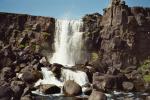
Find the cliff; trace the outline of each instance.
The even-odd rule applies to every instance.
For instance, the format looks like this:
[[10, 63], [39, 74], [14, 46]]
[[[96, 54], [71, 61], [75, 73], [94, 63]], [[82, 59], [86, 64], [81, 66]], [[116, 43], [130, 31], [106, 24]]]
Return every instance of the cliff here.
[[124, 3], [126, 2], [122, 2], [119, 0], [114, 0], [109, 8], [104, 9], [104, 13], [102, 17], [102, 15], [94, 14], [87, 15], [83, 18], [85, 35], [87, 35], [85, 38], [85, 43], [89, 44], [88, 41], [91, 41], [92, 46], [87, 44], [87, 48], [90, 48], [91, 51], [97, 51], [97, 53], [101, 55], [101, 61], [105, 63], [110, 67], [111, 66], [117, 68], [125, 68], [131, 66], [136, 66], [141, 62], [146, 59], [150, 56], [150, 50], [149, 52], [150, 46], [149, 47], [150, 39], [150, 8], [136, 7], [129, 7]]
[[15, 47], [23, 47], [33, 44], [35, 45], [32, 45], [36, 47], [44, 45], [50, 46], [49, 47], [50, 50], [52, 46], [51, 45], [53, 41], [55, 29], [55, 19], [53, 18], [37, 16], [34, 16], [22, 14], [3, 13], [1, 11], [0, 16], [0, 35], [1, 47], [2, 49], [2, 45], [8, 45], [8, 44]]
[[[112, 3], [110, 7], [104, 9], [104, 13], [103, 15], [97, 14], [99, 13], [89, 14], [83, 17], [84, 27], [83, 26], [84, 34], [84, 38], [87, 50], [91, 57], [89, 60], [89, 64], [93, 65], [95, 69], [95, 72], [97, 72], [100, 74], [93, 74], [93, 84], [94, 88], [102, 90], [113, 89], [121, 89], [123, 85], [120, 85], [125, 81], [129, 81], [133, 83], [134, 89], [136, 91], [144, 91], [148, 89], [145, 84], [149, 83], [150, 81], [150, 68], [149, 70], [150, 62], [149, 64], [150, 58], [150, 45], [149, 47], [150, 41], [150, 8], [136, 7], [128, 7], [125, 3], [124, 1], [118, 0], [112, 0]], [[132, 85], [127, 85], [128, 88]]]

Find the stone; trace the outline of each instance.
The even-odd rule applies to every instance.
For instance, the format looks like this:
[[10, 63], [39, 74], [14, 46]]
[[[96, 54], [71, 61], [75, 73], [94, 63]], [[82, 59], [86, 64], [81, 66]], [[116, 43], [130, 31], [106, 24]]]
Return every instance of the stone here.
[[25, 85], [24, 82], [20, 81], [12, 81], [11, 84], [11, 88], [14, 93], [14, 99], [16, 100], [20, 100], [20, 98], [24, 90]]
[[11, 88], [9, 87], [11, 86], [6, 85], [4, 86], [0, 86], [0, 100], [11, 100], [11, 99], [13, 96], [13, 92]]
[[146, 100], [150, 100], [150, 96], [148, 96], [147, 95]]
[[44, 85], [40, 85], [40, 91], [45, 94], [54, 94], [62, 92], [61, 91], [61, 89], [55, 85], [49, 84], [42, 84]]
[[93, 88], [99, 90], [104, 91], [115, 90], [113, 89], [117, 90], [115, 89], [120, 90], [122, 89], [122, 84], [121, 86], [122, 82], [126, 79], [123, 75], [110, 75], [104, 74], [94, 73], [93, 76]]
[[1, 72], [1, 79], [5, 80], [9, 80], [9, 79], [14, 77], [15, 75], [15, 74], [12, 69], [13, 68], [8, 67], [4, 67]]
[[81, 94], [82, 93], [82, 89], [80, 85], [79, 85], [75, 82], [71, 80], [67, 80], [64, 84], [63, 89], [64, 93], [69, 96], [76, 96]]
[[21, 97], [21, 99], [19, 100], [33, 100], [31, 96], [29, 95], [28, 95]]
[[107, 100], [107, 98], [105, 94], [101, 92], [94, 90], [93, 89], [92, 93], [88, 99], [89, 100]]
[[43, 77], [41, 73], [37, 71], [31, 71], [33, 72], [27, 71], [25, 71], [22, 76], [22, 79], [26, 82], [30, 84], [31, 84], [39, 80], [39, 79], [43, 79], [41, 78]]
[[134, 84], [131, 82], [123, 82], [122, 85], [124, 90], [127, 91], [132, 91], [134, 88]]
[[92, 88], [87, 88], [82, 92], [86, 95], [90, 95], [92, 92]]
[[61, 76], [61, 68], [64, 67], [60, 64], [55, 63], [51, 65], [51, 71], [54, 73], [55, 77], [59, 79]]

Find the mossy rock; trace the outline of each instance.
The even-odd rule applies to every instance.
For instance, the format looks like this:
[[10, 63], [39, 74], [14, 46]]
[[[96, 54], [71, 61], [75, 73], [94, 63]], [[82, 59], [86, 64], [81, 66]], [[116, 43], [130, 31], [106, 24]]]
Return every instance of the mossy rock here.
[[150, 74], [148, 75], [144, 75], [143, 77], [145, 82], [150, 82]]

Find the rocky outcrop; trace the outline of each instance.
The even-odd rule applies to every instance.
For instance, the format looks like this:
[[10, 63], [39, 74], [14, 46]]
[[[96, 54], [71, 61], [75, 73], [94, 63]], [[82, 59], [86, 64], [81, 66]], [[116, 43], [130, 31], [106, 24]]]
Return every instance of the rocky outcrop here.
[[[150, 26], [149, 20], [150, 18], [149, 12], [150, 14], [150, 10], [149, 8], [135, 7], [129, 7], [124, 3], [120, 1], [122, 0], [112, 0], [112, 5], [108, 8], [104, 9], [104, 15], [102, 16], [98, 16], [98, 14], [96, 14], [86, 15], [83, 19], [85, 25], [84, 26], [84, 30], [91, 35], [90, 38], [95, 38], [93, 39], [96, 40], [100, 39], [99, 44], [96, 44], [96, 46], [92, 45], [92, 46], [97, 47], [98, 45], [98, 48], [94, 48], [102, 54], [102, 61], [106, 63], [109, 67], [111, 66], [117, 68], [125, 68], [131, 65], [136, 65], [145, 59], [150, 55], [149, 48], [149, 46], [147, 46], [150, 42], [149, 34], [150, 32], [149, 26]], [[95, 37], [94, 36], [95, 34], [93, 33], [97, 30], [98, 30]], [[84, 40], [88, 40], [86, 38], [89, 38], [87, 35]], [[94, 42], [96, 41], [91, 41], [91, 43], [96, 43]], [[90, 46], [88, 43], [88, 48], [90, 48]]]
[[[136, 81], [142, 80], [140, 81], [143, 82], [142, 74], [141, 73], [138, 69], [142, 62], [150, 56], [150, 50], [149, 52], [150, 46], [149, 47], [150, 39], [150, 8], [136, 7], [128, 7], [125, 3], [124, 1], [118, 0], [112, 0], [111, 6], [108, 8], [104, 9], [104, 13], [103, 16], [97, 16], [100, 14], [96, 14], [86, 15], [83, 19], [84, 24], [83, 28], [86, 32], [84, 39], [87, 44], [86, 45], [88, 51], [86, 52], [94, 52], [95, 54], [96, 59], [97, 57], [96, 63], [91, 63], [92, 65], [96, 64], [96, 66], [101, 68], [102, 64], [104, 69], [106, 70], [100, 73], [112, 75], [117, 75], [121, 73], [125, 75], [126, 79], [133, 81], [135, 81], [134, 84], [136, 84]], [[93, 44], [97, 43], [94, 41], [89, 41], [92, 43], [88, 43], [87, 39], [92, 40], [93, 36], [95, 40], [99, 40], [96, 45], [95, 47]], [[93, 59], [89, 59], [89, 62], [93, 62]], [[92, 50], [90, 44], [92, 44], [93, 45]], [[125, 85], [124, 83], [124, 87], [128, 90]], [[95, 36], [95, 32], [96, 30], [96, 34]], [[132, 76], [132, 78], [130, 77], [128, 76]], [[99, 72], [98, 69], [97, 72]], [[133, 88], [132, 86], [131, 89]]]
[[[55, 19], [53, 18], [37, 16], [26, 15], [24, 14], [20, 14], [2, 13], [1, 11], [0, 16], [0, 35], [1, 49], [3, 45], [9, 44], [12, 46], [18, 47], [20, 48], [24, 48], [28, 46], [36, 52], [40, 52], [41, 49], [52, 49], [52, 44], [54, 39], [55, 23]], [[43, 48], [40, 48], [41, 47]]]

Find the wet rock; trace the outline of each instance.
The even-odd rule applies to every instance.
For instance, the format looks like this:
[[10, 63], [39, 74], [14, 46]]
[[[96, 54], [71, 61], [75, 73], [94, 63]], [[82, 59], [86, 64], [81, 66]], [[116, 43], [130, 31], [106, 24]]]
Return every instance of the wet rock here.
[[82, 92], [86, 95], [90, 95], [92, 92], [92, 88], [87, 88]]
[[16, 100], [20, 100], [20, 98], [24, 90], [25, 85], [24, 82], [20, 81], [12, 81], [11, 84], [11, 88], [14, 93], [14, 99]]
[[14, 70], [13, 72], [12, 68], [8, 67], [4, 67], [1, 72], [1, 79], [4, 80], [8, 80], [14, 77], [15, 75]]
[[93, 76], [93, 88], [97, 89], [98, 90], [107, 91], [115, 89], [120, 89], [118, 90], [122, 89], [122, 84], [121, 86], [122, 82], [126, 79], [123, 75], [111, 75], [103, 74], [95, 73]]
[[79, 85], [75, 82], [71, 80], [69, 80], [65, 82], [63, 88], [64, 93], [67, 95], [72, 96], [76, 96], [81, 94], [82, 93], [82, 89], [80, 85]]
[[35, 82], [39, 79], [42, 79], [42, 74], [40, 72], [36, 71], [31, 71], [33, 72], [27, 71], [25, 71], [22, 76], [22, 79], [26, 82], [30, 84], [34, 83]]
[[107, 100], [107, 98], [105, 94], [101, 92], [94, 90], [93, 89], [92, 93], [88, 99], [89, 100]]
[[55, 65], [54, 63], [51, 67], [51, 71], [54, 73], [55, 77], [59, 79], [61, 76], [61, 68], [64, 67], [60, 64], [55, 63]]
[[150, 96], [148, 96], [147, 95], [146, 100], [150, 100]]
[[124, 90], [127, 91], [132, 91], [134, 88], [134, 84], [131, 82], [123, 82], [122, 85]]
[[33, 100], [31, 96], [29, 95], [28, 95], [21, 97], [21, 99], [19, 100]]
[[40, 91], [45, 94], [54, 94], [62, 92], [61, 91], [61, 89], [55, 85], [49, 84], [42, 84], [44, 85], [40, 85]]
[[11, 88], [9, 87], [11, 86], [5, 85], [4, 86], [0, 86], [0, 100], [11, 100], [11, 99], [13, 96], [13, 92]]

